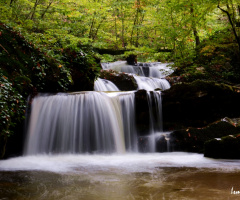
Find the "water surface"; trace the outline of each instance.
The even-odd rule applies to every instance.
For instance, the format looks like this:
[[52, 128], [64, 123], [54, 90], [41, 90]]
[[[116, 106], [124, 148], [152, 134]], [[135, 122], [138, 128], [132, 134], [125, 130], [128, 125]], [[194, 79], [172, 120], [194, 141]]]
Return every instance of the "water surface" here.
[[121, 200], [126, 199], [217, 199], [239, 199], [240, 195], [236, 194], [231, 194], [231, 192], [240, 190], [240, 160], [217, 160], [204, 158], [202, 154], [178, 153], [173, 153], [130, 154], [120, 155], [44, 155], [20, 157], [10, 159], [0, 162], [0, 199], [14, 199], [18, 200], [29, 199], [59, 199], [80, 199], [93, 200], [98, 199], [102, 200], [109, 199], [113, 200], [117, 199]]

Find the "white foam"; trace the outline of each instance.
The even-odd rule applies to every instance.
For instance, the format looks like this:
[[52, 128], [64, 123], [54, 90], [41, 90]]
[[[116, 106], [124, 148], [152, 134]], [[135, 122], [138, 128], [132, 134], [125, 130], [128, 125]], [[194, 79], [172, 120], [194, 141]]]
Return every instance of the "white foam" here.
[[28, 156], [12, 158], [0, 162], [0, 171], [12, 171], [25, 170], [30, 171], [35, 170], [56, 172], [58, 173], [69, 172], [76, 173], [80, 171], [84, 172], [100, 170], [107, 171], [115, 171], [127, 173], [138, 172], [153, 172], [156, 168], [167, 167], [184, 167], [205, 168], [209, 168], [224, 171], [231, 171], [240, 170], [240, 160], [221, 160], [205, 158], [202, 154], [189, 153], [177, 152], [172, 153], [160, 153], [138, 154], [102, 155], [46, 155]]

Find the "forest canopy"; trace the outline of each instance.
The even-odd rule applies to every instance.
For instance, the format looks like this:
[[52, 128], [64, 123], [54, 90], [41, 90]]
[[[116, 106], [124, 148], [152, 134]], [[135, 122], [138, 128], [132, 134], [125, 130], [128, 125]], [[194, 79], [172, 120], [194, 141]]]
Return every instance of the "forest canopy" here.
[[83, 0], [79, 1], [73, 0], [2, 0], [0, 4], [0, 18], [2, 22], [7, 24], [20, 32], [30, 41], [49, 55], [55, 56], [54, 51], [63, 48], [77, 48], [78, 45], [90, 45], [96, 48], [105, 49], [126, 49], [137, 50], [141, 52], [155, 53], [153, 59], [157, 60], [163, 56], [160, 52], [165, 51], [173, 52], [172, 57], [185, 59], [193, 54], [196, 48], [203, 41], [220, 31], [227, 30], [227, 34], [240, 46], [239, 39], [240, 7], [238, 1], [232, 0], [144, 0]]

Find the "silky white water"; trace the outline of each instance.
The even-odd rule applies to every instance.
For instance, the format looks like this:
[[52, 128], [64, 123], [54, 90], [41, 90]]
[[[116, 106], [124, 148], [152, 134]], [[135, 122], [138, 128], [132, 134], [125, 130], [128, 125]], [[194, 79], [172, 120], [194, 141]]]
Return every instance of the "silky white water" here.
[[[25, 150], [25, 154], [56, 153], [112, 153], [124, 153], [126, 149], [125, 141], [127, 145], [127, 149], [136, 150], [136, 141], [133, 142], [136, 133], [130, 131], [135, 130], [134, 113], [134, 94], [130, 93], [122, 93], [116, 96], [109, 96], [105, 93], [91, 92], [84, 92], [77, 94], [61, 94], [49, 96], [39, 96], [34, 98], [31, 106], [32, 108], [29, 123]], [[127, 122], [123, 123], [123, 119], [127, 120]]]
[[144, 144], [140, 144], [138, 133], [136, 127], [135, 104], [135, 92], [116, 92], [112, 93], [94, 92], [84, 92], [68, 94], [44, 95], [39, 95], [33, 99], [31, 106], [31, 113], [29, 119], [27, 134], [25, 145], [25, 155], [44, 154], [52, 154], [71, 153], [75, 154], [84, 153], [96, 153], [100, 154], [109, 153], [113, 153], [138, 152], [140, 147], [142, 152], [155, 152], [157, 139], [154, 134], [162, 131], [162, 108], [161, 91], [146, 93], [146, 99], [148, 103], [149, 115], [149, 129], [145, 131], [145, 135]]
[[124, 61], [116, 61], [118, 62], [110, 63], [102, 63], [102, 67], [104, 70], [111, 69], [116, 71], [128, 73], [146, 77], [163, 78], [173, 73], [173, 71], [170, 66], [169, 68], [168, 66], [172, 64], [168, 63], [158, 63], [160, 62], [152, 63], [140, 63], [136, 65], [129, 65]]
[[158, 168], [184, 167], [197, 168], [199, 169], [204, 168], [214, 170], [219, 170], [223, 172], [235, 172], [240, 170], [240, 160], [220, 160], [205, 158], [202, 154], [178, 152], [171, 152], [169, 153], [133, 153], [104, 155], [94, 154], [89, 155], [89, 154], [76, 155], [70, 154], [48, 155], [36, 155], [11, 158], [0, 162], [0, 171], [30, 171], [34, 170], [43, 171], [49, 171], [59, 173], [69, 172], [78, 174], [82, 171], [88, 172], [93, 171], [108, 171], [120, 173], [125, 173], [144, 172], [153, 173]]
[[103, 79], [99, 78], [94, 82], [94, 91], [119, 91], [119, 90], [115, 84], [108, 80]]
[[[116, 61], [118, 62], [110, 63], [102, 63], [102, 69], [107, 70], [111, 69], [116, 71], [121, 72], [127, 73], [133, 75], [134, 79], [135, 79], [138, 86], [138, 90], [143, 89], [148, 91], [152, 91], [156, 89], [166, 90], [170, 88], [170, 86], [169, 82], [165, 79], [164, 78], [168, 75], [169, 75], [174, 72], [173, 71], [169, 65], [169, 63], [141, 63], [137, 65], [129, 65], [124, 61]], [[101, 84], [98, 79], [95, 83], [95, 90], [97, 91], [107, 91], [104, 86], [102, 82]], [[112, 88], [107, 88], [109, 89], [108, 91], [117, 91]], [[106, 82], [106, 84], [105, 85], [111, 85]], [[98, 88], [100, 88], [100, 84], [102, 85], [101, 89]]]

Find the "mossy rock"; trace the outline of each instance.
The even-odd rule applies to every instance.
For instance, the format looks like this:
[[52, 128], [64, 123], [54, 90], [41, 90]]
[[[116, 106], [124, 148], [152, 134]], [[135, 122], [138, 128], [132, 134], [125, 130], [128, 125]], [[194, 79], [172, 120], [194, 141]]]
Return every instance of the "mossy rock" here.
[[127, 51], [124, 53], [125, 57], [125, 58], [127, 62], [127, 64], [132, 65], [138, 64], [137, 63], [137, 53], [133, 51]]
[[145, 136], [149, 134], [149, 119], [150, 121], [149, 114], [149, 107], [148, 103], [147, 94], [146, 90], [137, 90], [139, 91], [135, 92], [135, 101], [136, 119], [136, 123], [137, 131], [139, 136]]
[[119, 89], [119, 90], [124, 91], [128, 91], [137, 90], [138, 87], [136, 81], [133, 76], [123, 72], [119, 72], [109, 69], [111, 70], [101, 70], [99, 78], [106, 79], [114, 83]]
[[189, 127], [203, 127], [207, 125], [223, 118], [227, 116], [231, 118], [239, 117], [240, 113], [240, 108], [239, 104], [240, 100], [240, 94], [238, 89], [234, 87], [225, 84], [221, 84], [211, 81], [204, 81], [198, 80], [191, 83], [185, 83], [173, 85], [170, 89], [162, 92], [163, 98], [163, 111], [164, 129], [167, 131], [172, 130], [176, 130]]
[[240, 127], [236, 127], [229, 123], [228, 122], [220, 121], [203, 128], [189, 128], [182, 130], [173, 131], [170, 136], [170, 142], [172, 145], [174, 150], [177, 151], [195, 152], [202, 153], [204, 152], [204, 143], [212, 139], [216, 138], [220, 138], [224, 136], [230, 135], [234, 135], [240, 133]]
[[204, 156], [207, 157], [215, 158], [230, 159], [240, 159], [240, 138], [239, 136], [235, 137], [231, 135], [223, 137], [222, 136], [221, 140], [213, 139], [206, 142], [204, 146]]

